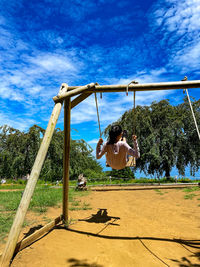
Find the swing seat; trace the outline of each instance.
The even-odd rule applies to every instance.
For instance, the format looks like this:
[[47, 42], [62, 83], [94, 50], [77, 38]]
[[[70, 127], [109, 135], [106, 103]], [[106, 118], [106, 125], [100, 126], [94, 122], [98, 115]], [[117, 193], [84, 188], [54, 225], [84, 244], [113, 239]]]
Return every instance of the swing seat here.
[[[135, 167], [136, 165], [136, 161], [135, 157], [131, 156], [130, 156], [128, 161], [126, 165], [126, 167]], [[106, 161], [106, 167], [110, 167], [108, 163]]]
[[130, 156], [128, 161], [126, 165], [126, 167], [135, 167], [136, 165], [136, 161], [135, 157], [131, 156]]

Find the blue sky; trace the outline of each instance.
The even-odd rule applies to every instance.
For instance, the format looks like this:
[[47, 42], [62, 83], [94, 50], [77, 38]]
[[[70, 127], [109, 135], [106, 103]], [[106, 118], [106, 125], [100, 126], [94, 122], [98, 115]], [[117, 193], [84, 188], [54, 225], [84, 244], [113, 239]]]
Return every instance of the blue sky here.
[[[46, 129], [54, 104], [52, 97], [58, 94], [60, 85], [64, 82], [70, 85], [83, 85], [93, 82], [101, 84], [127, 84], [134, 79], [140, 83], [172, 81], [179, 81], [186, 75], [189, 80], [200, 79], [200, 0], [160, 0], [156, 1], [104, 0], [95, 1], [91, 0], [42, 0], [38, 1], [12, 0], [7, 1], [0, 0], [0, 103], [0, 125], [6, 124], [15, 128], [26, 131], [32, 124], [37, 124]], [[84, 138], [93, 148], [99, 136], [94, 97], [93, 95], [72, 110], [72, 129], [71, 134], [74, 139]], [[131, 108], [133, 100], [131, 94], [127, 97], [125, 93], [117, 93], [113, 94], [103, 94], [103, 98], [99, 100], [99, 107], [102, 130], [109, 124], [121, 116], [126, 110]], [[182, 101], [183, 97], [182, 90], [163, 91], [142, 93], [136, 93], [136, 104], [143, 105], [149, 105], [153, 100], [169, 99], [171, 103], [176, 105]], [[193, 89], [189, 90], [191, 96], [199, 99], [200, 89]], [[57, 126], [63, 129], [63, 111]]]

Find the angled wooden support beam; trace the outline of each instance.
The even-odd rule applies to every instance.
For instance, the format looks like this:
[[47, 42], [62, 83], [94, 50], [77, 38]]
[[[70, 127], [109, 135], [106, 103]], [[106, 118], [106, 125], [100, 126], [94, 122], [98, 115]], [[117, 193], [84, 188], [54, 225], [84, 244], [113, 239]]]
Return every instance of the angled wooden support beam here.
[[93, 93], [83, 93], [74, 99], [73, 100], [71, 103], [71, 109], [78, 105], [78, 104], [84, 100], [92, 94]]
[[54, 102], [56, 103], [62, 101], [67, 98], [70, 97], [72, 97], [81, 93], [85, 91], [91, 90], [90, 91], [92, 92], [95, 87], [95, 83], [91, 83], [89, 84], [84, 86], [76, 87], [74, 90], [68, 91], [60, 95], [58, 95], [54, 97], [53, 98]]
[[62, 107], [62, 103], [56, 103], [52, 112], [46, 131], [41, 144], [31, 172], [30, 177], [28, 181], [25, 189], [19, 206], [14, 219], [8, 238], [1, 260], [0, 266], [5, 267], [9, 266], [14, 253], [19, 236], [22, 227], [32, 196], [44, 162], [48, 149], [50, 142], [52, 138], [57, 121]]
[[39, 229], [29, 236], [25, 238], [17, 243], [16, 248], [14, 253], [16, 254], [17, 253], [21, 250], [35, 242], [36, 240], [40, 238], [44, 235], [50, 231], [58, 224], [62, 221], [62, 215], [58, 217], [44, 226]]
[[[184, 81], [166, 82], [156, 83], [136, 84], [130, 84], [128, 88], [129, 91], [146, 91], [165, 90], [177, 89], [196, 88], [200, 88], [200, 80], [194, 80], [190, 81]], [[86, 93], [93, 92], [126, 92], [127, 88], [127, 85], [95, 85], [95, 88], [88, 89]], [[74, 91], [74, 90], [79, 87], [73, 86], [69, 86], [68, 89], [69, 92]]]

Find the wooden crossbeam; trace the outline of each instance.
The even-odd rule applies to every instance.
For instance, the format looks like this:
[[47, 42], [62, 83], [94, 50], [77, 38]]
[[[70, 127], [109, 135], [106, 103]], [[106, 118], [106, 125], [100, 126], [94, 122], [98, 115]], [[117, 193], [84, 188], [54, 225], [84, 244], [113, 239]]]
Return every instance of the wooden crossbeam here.
[[[144, 91], [163, 90], [179, 89], [192, 88], [200, 88], [200, 80], [194, 80], [190, 81], [185, 81], [165, 82], [156, 83], [136, 84], [130, 84], [128, 88], [129, 91]], [[95, 86], [94, 90], [92, 87], [89, 91], [88, 89], [87, 92], [126, 92], [127, 88], [127, 85], [95, 85]], [[74, 90], [76, 87], [69, 86], [68, 88], [69, 92], [70, 90]]]
[[[68, 86], [67, 92], [63, 93], [61, 96], [57, 96], [53, 97], [54, 103], [59, 102], [68, 97], [71, 97], [79, 94], [84, 92], [84, 94], [87, 93], [95, 93], [93, 92], [99, 93], [104, 92], [108, 93], [115, 92], [126, 92], [127, 90], [127, 85], [100, 85], [93, 83], [83, 86]], [[157, 83], [135, 84], [130, 84], [128, 88], [129, 91], [145, 91], [166, 90], [179, 89], [196, 88], [200, 88], [200, 80], [194, 80], [190, 81], [186, 81], [166, 82]]]
[[[183, 81], [165, 82], [155, 83], [135, 84], [130, 84], [128, 88], [129, 91], [145, 91], [164, 90], [178, 89], [195, 88], [200, 88], [200, 80], [193, 80], [189, 81]], [[126, 92], [127, 88], [127, 85], [96, 85], [95, 83], [95, 87], [88, 88], [85, 92], [98, 92]], [[75, 92], [74, 90], [78, 88], [80, 88], [80, 86], [69, 86], [68, 89], [68, 93], [71, 91]], [[56, 98], [55, 96], [53, 99]]]

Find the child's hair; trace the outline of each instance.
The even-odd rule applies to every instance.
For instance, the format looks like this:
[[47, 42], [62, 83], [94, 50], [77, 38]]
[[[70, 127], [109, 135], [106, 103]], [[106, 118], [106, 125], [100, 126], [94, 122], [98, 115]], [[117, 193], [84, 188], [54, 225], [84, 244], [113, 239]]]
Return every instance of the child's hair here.
[[122, 132], [122, 127], [119, 125], [115, 125], [111, 126], [111, 128], [109, 132], [109, 136], [107, 144], [112, 144], [116, 143], [116, 139], [118, 135], [119, 136]]

